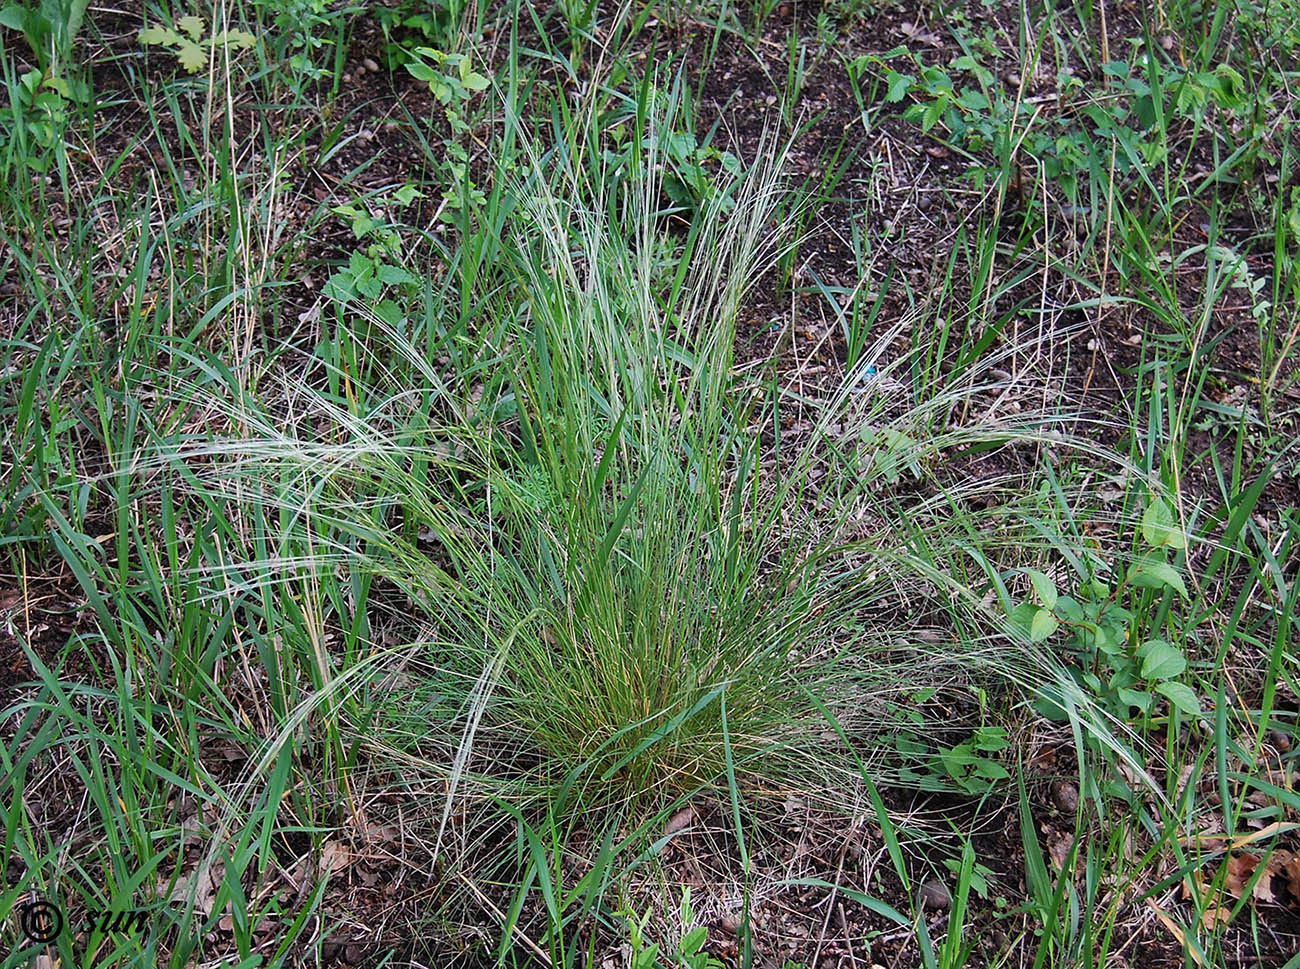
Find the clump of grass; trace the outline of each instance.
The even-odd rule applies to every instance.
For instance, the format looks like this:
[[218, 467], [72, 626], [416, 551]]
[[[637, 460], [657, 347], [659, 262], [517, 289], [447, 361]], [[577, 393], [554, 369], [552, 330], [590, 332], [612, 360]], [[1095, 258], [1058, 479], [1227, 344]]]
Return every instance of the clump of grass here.
[[[422, 726], [420, 749], [448, 780], [448, 809], [458, 795], [554, 801], [558, 790], [571, 812], [602, 806], [659, 807], [710, 785], [795, 786], [848, 802], [862, 755], [871, 761], [911, 689], [978, 671], [1038, 683], [1053, 660], [1005, 633], [999, 611], [978, 593], [994, 551], [1023, 545], [1004, 504], [989, 512], [968, 500], [975, 491], [1014, 493], [1013, 481], [946, 482], [938, 499], [918, 500], [948, 456], [967, 448], [1069, 442], [1029, 419], [959, 428], [948, 424], [959, 399], [987, 389], [976, 372], [955, 389], [909, 403], [883, 354], [894, 333], [864, 354], [836, 396], [817, 404], [782, 388], [770, 369], [740, 377], [732, 357], [744, 295], [790, 244], [773, 227], [783, 196], [777, 161], [727, 183], [666, 237], [653, 143], [641, 164], [614, 184], [581, 149], [554, 153], [493, 199], [502, 228], [498, 261], [478, 268], [479, 298], [493, 317], [480, 352], [450, 374], [395, 328], [375, 318], [371, 386], [354, 385], [349, 405], [319, 395], [305, 408], [329, 428], [329, 446], [290, 436], [267, 422], [243, 467], [266, 478], [265, 459], [282, 464], [273, 477], [312, 483], [274, 499], [299, 511], [319, 560], [382, 576], [402, 587], [429, 625], [423, 648], [443, 719]], [[922, 642], [915, 627], [937, 624], [946, 630]], [[984, 382], [1001, 357], [990, 353]], [[665, 237], [677, 250], [665, 264]]]

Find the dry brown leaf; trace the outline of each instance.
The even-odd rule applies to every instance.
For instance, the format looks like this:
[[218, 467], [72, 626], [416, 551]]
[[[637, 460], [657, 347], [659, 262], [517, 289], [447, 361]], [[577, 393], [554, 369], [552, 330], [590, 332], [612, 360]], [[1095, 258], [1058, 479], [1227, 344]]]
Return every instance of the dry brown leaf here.
[[[194, 910], [206, 917], [211, 914], [218, 890], [224, 877], [224, 864], [218, 860], [212, 866], [202, 865], [188, 877], [178, 881], [169, 894], [168, 900], [187, 906], [192, 896], [194, 903]], [[160, 887], [166, 887], [164, 882]]]
[[320, 866], [321, 874], [330, 875], [335, 875], [347, 867], [351, 860], [352, 854], [348, 847], [338, 840], [327, 840], [322, 848]]
[[1285, 873], [1287, 880], [1287, 886], [1294, 902], [1300, 903], [1300, 854], [1290, 858], [1285, 867]]
[[1069, 861], [1074, 844], [1074, 839], [1070, 834], [1054, 835], [1049, 841], [1049, 855], [1055, 870], [1061, 872]]
[[[1249, 853], [1243, 853], [1236, 855], [1229, 855], [1226, 862], [1226, 873], [1224, 881], [1224, 889], [1236, 898], [1240, 898], [1245, 891], [1246, 885], [1250, 880], [1261, 860], [1261, 855]], [[1263, 876], [1260, 881], [1264, 881]]]
[[680, 809], [671, 816], [664, 827], [663, 835], [667, 837], [685, 829], [693, 823], [696, 816], [693, 808], [689, 805]]
[[1256, 884], [1254, 890], [1254, 896], [1262, 902], [1272, 902], [1277, 901], [1272, 886], [1273, 878], [1279, 876], [1285, 877], [1293, 860], [1293, 855], [1289, 851], [1277, 850], [1270, 854], [1267, 860], [1265, 870]]
[[1266, 861], [1262, 855], [1247, 853], [1230, 856], [1227, 861], [1224, 888], [1239, 899], [1244, 893], [1247, 885], [1263, 861], [1264, 869], [1259, 875], [1252, 889], [1252, 897], [1262, 902], [1270, 903], [1276, 900], [1272, 884], [1274, 876], [1289, 877], [1290, 867], [1295, 859], [1289, 851], [1278, 850], [1269, 854]]

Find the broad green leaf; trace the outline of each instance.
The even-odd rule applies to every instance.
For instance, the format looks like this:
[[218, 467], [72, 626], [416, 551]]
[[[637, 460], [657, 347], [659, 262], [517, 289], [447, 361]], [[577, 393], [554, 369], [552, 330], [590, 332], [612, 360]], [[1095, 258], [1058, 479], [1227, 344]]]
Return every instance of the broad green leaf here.
[[1196, 715], [1202, 712], [1196, 693], [1184, 684], [1176, 681], [1167, 681], [1156, 684], [1155, 690], [1167, 698], [1173, 706], [1188, 714]]
[[1048, 609], [1038, 608], [1031, 621], [1029, 637], [1031, 642], [1041, 642], [1050, 637], [1057, 629], [1060, 621]]
[[1032, 625], [1039, 608], [1032, 603], [1024, 602], [1014, 607], [1008, 615], [1008, 619], [1011, 629], [1022, 637], [1027, 638], [1031, 636]]
[[1155, 639], [1146, 641], [1137, 653], [1143, 660], [1141, 674], [1146, 679], [1164, 680], [1179, 676], [1187, 667], [1186, 659], [1179, 650], [1164, 640]]
[[442, 78], [443, 75], [438, 71], [423, 63], [417, 61], [413, 61], [406, 64], [406, 68], [409, 73], [418, 80], [429, 82], [431, 83]]
[[400, 188], [394, 193], [393, 198], [397, 205], [405, 207], [411, 203], [414, 199], [423, 197], [421, 191], [413, 185], [408, 183]]
[[1122, 642], [1122, 638], [1119, 631], [1114, 628], [1110, 623], [1101, 623], [1095, 631], [1095, 645], [1098, 650], [1111, 655], [1118, 650]]
[[490, 80], [486, 77], [476, 72], [472, 72], [463, 78], [462, 82], [465, 88], [471, 91], [480, 91], [484, 90], [490, 86]]
[[1118, 699], [1129, 706], [1138, 708], [1144, 713], [1150, 714], [1154, 697], [1149, 693], [1126, 688], [1121, 688], [1116, 691]]
[[29, 14], [27, 9], [17, 4], [11, 4], [0, 9], [0, 25], [16, 31], [25, 32]]
[[1032, 569], [1026, 569], [1025, 572], [1028, 576], [1035, 591], [1038, 595], [1043, 605], [1048, 609], [1054, 609], [1058, 600], [1058, 592], [1053, 582], [1042, 572]]
[[1155, 497], [1144, 511], [1141, 528], [1144, 539], [1150, 544], [1157, 547], [1166, 546], [1178, 549], [1186, 548], [1186, 539], [1169, 505], [1161, 499]]
[[409, 284], [414, 284], [419, 282], [418, 278], [408, 271], [400, 267], [385, 264], [379, 266], [379, 276], [384, 283], [392, 285]]
[[1059, 596], [1054, 610], [1061, 620], [1072, 623], [1078, 623], [1084, 619], [1084, 610], [1077, 600], [1070, 596]]
[[1149, 559], [1136, 563], [1127, 576], [1130, 582], [1138, 587], [1159, 590], [1166, 588], [1174, 588], [1185, 598], [1188, 594], [1184, 581], [1176, 569], [1166, 562]]

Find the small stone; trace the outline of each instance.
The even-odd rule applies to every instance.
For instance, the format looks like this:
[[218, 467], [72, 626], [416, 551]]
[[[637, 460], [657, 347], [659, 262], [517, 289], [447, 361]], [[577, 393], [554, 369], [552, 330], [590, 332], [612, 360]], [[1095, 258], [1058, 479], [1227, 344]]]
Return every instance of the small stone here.
[[726, 913], [721, 916], [718, 922], [718, 926], [720, 930], [733, 935], [738, 934], [742, 924], [742, 920], [737, 914], [731, 913]]
[[1172, 50], [1175, 45], [1175, 39], [1172, 34], [1165, 34], [1160, 37], [1159, 42], [1162, 49], [1168, 52]]
[[366, 69], [363, 64], [355, 69], [354, 76], [359, 79], [365, 75]]
[[1074, 814], [1077, 810], [1079, 799], [1079, 795], [1076, 785], [1066, 780], [1056, 780], [1051, 787], [1052, 798], [1057, 807], [1065, 814]]
[[353, 80], [353, 74], [345, 72], [342, 76], [343, 83], [351, 83]]
[[373, 58], [367, 57], [362, 60], [362, 66], [368, 71], [374, 73], [379, 73], [379, 66]]
[[949, 889], [940, 879], [935, 878], [926, 881], [921, 885], [919, 895], [923, 907], [934, 910], [946, 911], [951, 907], [952, 899]]
[[790, 5], [785, 3], [781, 3], [778, 8], [778, 15], [783, 18], [789, 17], [792, 13], [792, 9]]

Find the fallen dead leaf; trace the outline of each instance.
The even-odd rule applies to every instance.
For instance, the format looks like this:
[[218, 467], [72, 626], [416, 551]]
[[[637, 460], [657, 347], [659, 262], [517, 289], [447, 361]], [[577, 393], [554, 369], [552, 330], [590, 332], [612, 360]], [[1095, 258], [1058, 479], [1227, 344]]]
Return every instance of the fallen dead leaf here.
[[665, 825], [663, 833], [665, 837], [670, 836], [690, 826], [696, 818], [694, 808], [689, 805], [680, 809], [671, 816]]
[[[1259, 864], [1261, 856], [1256, 854], [1248, 853], [1243, 853], [1236, 855], [1230, 855], [1226, 862], [1226, 872], [1224, 882], [1224, 889], [1235, 897], [1240, 898], [1244, 893], [1247, 885]], [[1256, 884], [1256, 893], [1258, 894], [1260, 884], [1268, 880], [1268, 875], [1263, 875]]]
[[352, 858], [352, 854], [348, 847], [338, 840], [327, 840], [322, 848], [320, 866], [321, 874], [334, 876], [348, 866]]
[[[188, 877], [179, 880], [168, 895], [168, 900], [184, 905], [188, 905], [192, 897], [195, 911], [206, 917], [211, 914], [219, 888], [224, 878], [224, 864], [218, 861], [210, 865], [202, 865]], [[159, 888], [165, 888], [165, 881]]]

